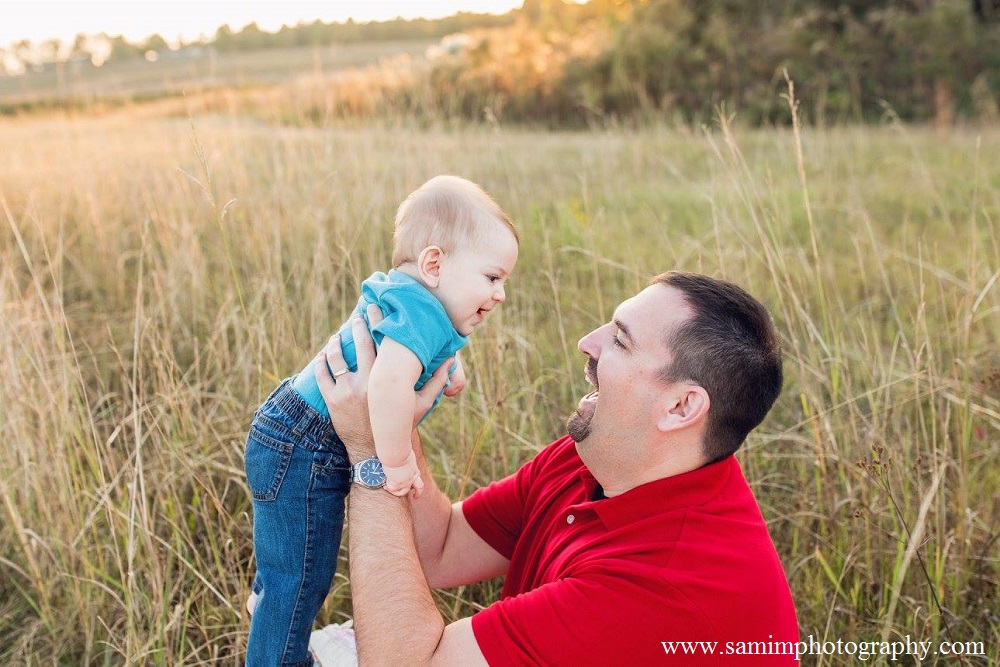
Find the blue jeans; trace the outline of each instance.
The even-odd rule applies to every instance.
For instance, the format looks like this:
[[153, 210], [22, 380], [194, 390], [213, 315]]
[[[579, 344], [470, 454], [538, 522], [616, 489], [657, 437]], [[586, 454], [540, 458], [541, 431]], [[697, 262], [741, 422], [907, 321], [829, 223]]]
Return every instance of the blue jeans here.
[[246, 665], [313, 665], [307, 646], [313, 622], [330, 588], [336, 567], [343, 525], [345, 499], [350, 487], [350, 468], [346, 450], [329, 421], [304, 402], [287, 378], [255, 413], [245, 448], [245, 469], [253, 500], [253, 540], [257, 568], [252, 590], [258, 597], [251, 621]]

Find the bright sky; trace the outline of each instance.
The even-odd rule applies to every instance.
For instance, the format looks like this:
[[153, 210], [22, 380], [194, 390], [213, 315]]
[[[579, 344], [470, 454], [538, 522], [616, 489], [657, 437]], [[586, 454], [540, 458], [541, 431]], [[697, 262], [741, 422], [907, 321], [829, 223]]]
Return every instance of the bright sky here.
[[202, 34], [210, 37], [220, 25], [228, 24], [236, 30], [254, 20], [262, 30], [274, 31], [283, 25], [318, 19], [341, 22], [353, 17], [354, 21], [387, 20], [398, 16], [436, 18], [448, 16], [460, 11], [503, 13], [522, 4], [523, 0], [184, 0], [150, 2], [140, 0], [6, 0], [0, 21], [0, 45], [8, 45], [20, 39], [29, 39], [36, 43], [49, 38], [71, 41], [78, 33], [120, 35], [135, 42], [156, 32], [172, 43], [180, 37], [188, 41], [196, 39]]

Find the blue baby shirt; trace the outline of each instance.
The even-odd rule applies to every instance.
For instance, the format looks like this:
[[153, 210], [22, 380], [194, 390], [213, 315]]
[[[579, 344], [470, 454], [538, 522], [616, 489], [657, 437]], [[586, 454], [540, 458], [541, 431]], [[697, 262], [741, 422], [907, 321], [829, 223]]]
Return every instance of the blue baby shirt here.
[[[362, 283], [361, 295], [353, 314], [364, 317], [376, 345], [380, 345], [385, 335], [411, 350], [422, 364], [423, 370], [414, 388], [418, 389], [423, 386], [437, 368], [466, 344], [468, 339], [456, 331], [441, 303], [419, 281], [393, 268], [388, 274], [376, 272]], [[296, 376], [292, 386], [309, 405], [326, 417], [329, 413], [317, 384], [314, 370], [311, 362]], [[353, 372], [357, 369], [356, 351], [349, 319], [339, 329], [344, 360]], [[373, 329], [366, 313], [368, 304], [378, 305], [383, 314], [383, 320]], [[427, 414], [431, 412], [441, 400], [440, 394]]]

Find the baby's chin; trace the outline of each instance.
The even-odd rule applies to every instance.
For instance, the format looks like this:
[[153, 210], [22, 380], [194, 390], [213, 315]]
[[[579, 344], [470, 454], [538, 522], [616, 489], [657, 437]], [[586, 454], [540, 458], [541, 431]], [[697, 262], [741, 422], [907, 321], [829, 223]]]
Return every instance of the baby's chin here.
[[458, 322], [452, 321], [453, 326], [458, 333], [463, 336], [468, 336], [472, 334], [479, 325], [483, 322], [485, 318], [478, 314], [472, 318], [467, 318]]
[[453, 326], [458, 333], [462, 336], [468, 336], [472, 334], [475, 329], [475, 327], [466, 322], [455, 324], [457, 323], [452, 322]]

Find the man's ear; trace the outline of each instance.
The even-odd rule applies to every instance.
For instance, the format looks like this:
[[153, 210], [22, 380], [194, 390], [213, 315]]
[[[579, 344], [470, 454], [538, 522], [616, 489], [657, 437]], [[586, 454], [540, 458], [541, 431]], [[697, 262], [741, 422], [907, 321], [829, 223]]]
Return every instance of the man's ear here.
[[707, 391], [699, 385], [683, 384], [674, 391], [669, 392], [665, 398], [665, 405], [660, 417], [657, 422], [658, 431], [666, 432], [694, 426], [706, 418], [710, 407], [710, 401]]
[[440, 247], [431, 245], [424, 248], [420, 253], [417, 259], [417, 268], [420, 276], [426, 286], [431, 289], [438, 287], [440, 280], [440, 276], [441, 262], [444, 256], [444, 252]]

